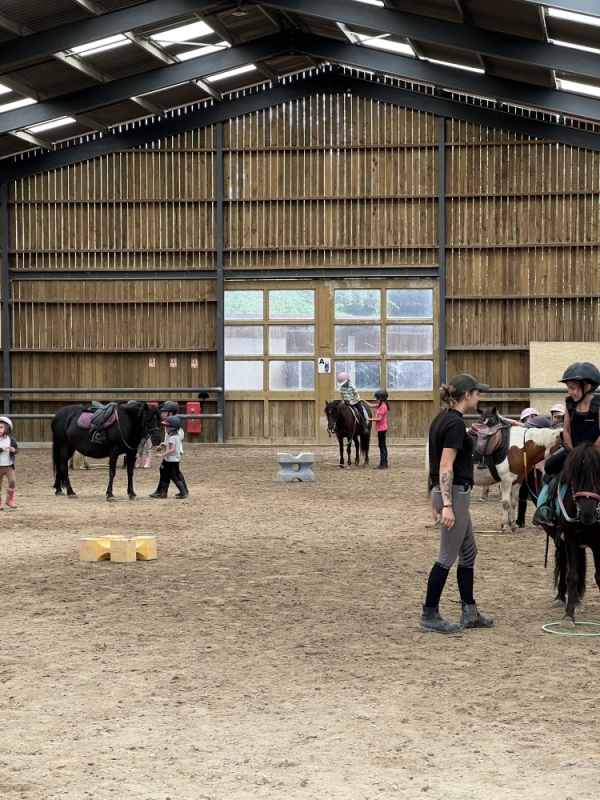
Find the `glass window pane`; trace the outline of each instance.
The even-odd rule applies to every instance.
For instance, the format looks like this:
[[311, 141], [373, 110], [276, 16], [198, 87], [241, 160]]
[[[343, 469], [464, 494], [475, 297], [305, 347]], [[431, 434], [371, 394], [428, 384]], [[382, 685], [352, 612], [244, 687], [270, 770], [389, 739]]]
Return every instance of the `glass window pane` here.
[[315, 326], [271, 326], [269, 329], [269, 351], [271, 355], [276, 354], [313, 354], [315, 350], [314, 337]]
[[381, 327], [378, 325], [345, 325], [343, 326], [335, 326], [335, 350], [336, 354], [353, 354], [378, 355], [381, 351]]
[[391, 289], [387, 291], [387, 318], [425, 319], [429, 319], [433, 317], [433, 289]]
[[416, 355], [433, 353], [433, 325], [389, 325], [387, 328], [387, 350], [388, 354]]
[[413, 390], [430, 391], [433, 387], [433, 361], [390, 361], [387, 365], [387, 388], [391, 390], [398, 390], [402, 391]]
[[314, 290], [275, 290], [269, 292], [269, 315], [270, 319], [314, 319]]
[[225, 326], [225, 355], [262, 355], [264, 351], [263, 342], [263, 326]]
[[335, 290], [335, 319], [361, 319], [380, 318], [381, 314], [381, 295], [380, 290], [372, 289], [361, 290], [357, 289], [350, 290]]
[[243, 320], [249, 319], [263, 320], [263, 290], [254, 291], [246, 290], [240, 291], [225, 291], [225, 320]]
[[250, 390], [263, 391], [263, 361], [225, 361], [225, 390], [230, 391]]
[[314, 390], [314, 361], [271, 361], [269, 365], [269, 386], [271, 390]]
[[[377, 389], [381, 387], [381, 363], [378, 361], [337, 361], [335, 364], [335, 373], [337, 382], [337, 376], [342, 370], [349, 373], [352, 383], [360, 390]], [[336, 389], [340, 385], [336, 383]]]

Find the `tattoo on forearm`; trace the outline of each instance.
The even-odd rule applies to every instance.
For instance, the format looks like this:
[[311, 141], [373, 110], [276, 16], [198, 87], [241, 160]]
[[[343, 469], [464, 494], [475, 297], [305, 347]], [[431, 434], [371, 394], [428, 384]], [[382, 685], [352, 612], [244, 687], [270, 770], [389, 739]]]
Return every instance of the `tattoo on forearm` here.
[[441, 483], [442, 495], [444, 500], [444, 504], [452, 504], [453, 473], [453, 470], [449, 470], [443, 473], [441, 477]]

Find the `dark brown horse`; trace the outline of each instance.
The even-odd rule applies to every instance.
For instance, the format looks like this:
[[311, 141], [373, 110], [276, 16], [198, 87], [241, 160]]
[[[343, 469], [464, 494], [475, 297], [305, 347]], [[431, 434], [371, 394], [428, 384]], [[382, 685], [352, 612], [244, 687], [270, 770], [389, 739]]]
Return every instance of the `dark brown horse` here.
[[326, 402], [325, 413], [327, 417], [329, 436], [337, 435], [340, 451], [340, 467], [344, 467], [344, 453], [343, 440], [347, 438], [347, 457], [348, 467], [351, 463], [351, 456], [352, 442], [354, 441], [356, 450], [355, 465], [360, 463], [360, 452], [362, 452], [365, 467], [369, 464], [369, 453], [370, 435], [372, 424], [370, 420], [367, 424], [361, 409], [369, 410], [360, 400], [359, 404], [360, 408], [355, 408], [337, 399], [336, 401]]
[[127, 460], [128, 485], [127, 490], [129, 498], [133, 500], [136, 496], [133, 487], [134, 456], [140, 443], [150, 437], [154, 447], [161, 443], [161, 423], [158, 408], [144, 403], [133, 402], [115, 405], [115, 421], [105, 429], [106, 439], [102, 444], [91, 441], [90, 431], [78, 427], [77, 421], [85, 408], [81, 405], [64, 406], [54, 417], [51, 424], [53, 439], [53, 463], [55, 474], [55, 494], [62, 495], [65, 487], [70, 498], [76, 496], [70, 482], [68, 471], [68, 463], [75, 451], [93, 459], [109, 458], [109, 482], [106, 493], [108, 501], [115, 499], [112, 490], [118, 456], [124, 453], [130, 456]]
[[566, 460], [561, 479], [559, 490], [559, 499], [562, 487], [566, 487], [564, 500], [560, 499], [561, 515], [559, 528], [564, 538], [567, 562], [566, 580], [568, 593], [566, 609], [562, 624], [571, 628], [574, 624], [574, 617], [576, 605], [580, 599], [579, 583], [580, 555], [581, 548], [590, 548], [593, 554], [595, 567], [595, 580], [600, 590], [600, 451], [592, 442], [584, 442], [572, 450]]

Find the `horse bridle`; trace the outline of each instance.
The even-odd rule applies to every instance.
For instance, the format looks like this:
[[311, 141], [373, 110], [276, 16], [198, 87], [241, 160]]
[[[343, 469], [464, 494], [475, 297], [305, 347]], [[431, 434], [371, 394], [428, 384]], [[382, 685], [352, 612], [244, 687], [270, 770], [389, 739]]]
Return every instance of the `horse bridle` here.
[[[161, 430], [159, 427], [149, 428], [147, 426], [147, 422], [144, 416], [143, 423], [143, 431], [144, 437], [143, 441], [146, 441], [150, 436], [152, 432]], [[120, 424], [118, 413], [118, 407], [115, 407], [115, 415], [120, 435], [122, 440], [124, 444], [128, 449], [137, 451], [138, 447], [133, 447], [129, 445], [125, 440], [123, 436]]]
[[576, 522], [580, 521], [580, 507], [577, 498], [582, 497], [589, 499], [594, 499], [597, 501], [596, 508], [596, 521], [600, 523], [600, 495], [593, 492], [573, 492], [573, 486], [570, 487], [576, 510], [576, 514], [575, 517], [570, 517], [565, 508], [562, 499], [562, 485], [559, 483], [558, 490], [558, 500], [561, 511], [567, 522]]

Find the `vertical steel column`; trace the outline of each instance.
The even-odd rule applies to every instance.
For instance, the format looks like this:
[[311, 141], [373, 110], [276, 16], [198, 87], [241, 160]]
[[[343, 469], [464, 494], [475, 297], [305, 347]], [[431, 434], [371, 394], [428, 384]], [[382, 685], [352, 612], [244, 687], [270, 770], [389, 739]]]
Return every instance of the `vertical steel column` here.
[[[12, 388], [11, 355], [10, 351], [11, 341], [11, 309], [10, 304], [11, 294], [9, 245], [10, 241], [10, 225], [8, 201], [9, 197], [8, 184], [4, 183], [0, 186], [1, 244], [1, 266], [2, 274], [1, 278], [2, 294], [2, 344], [3, 366], [3, 388]], [[9, 414], [11, 410], [11, 394], [4, 394], [3, 409], [5, 414]]]
[[216, 282], [217, 304], [216, 342], [217, 356], [217, 386], [221, 387], [222, 391], [218, 396], [218, 412], [222, 415], [218, 422], [218, 443], [225, 442], [225, 392], [224, 331], [224, 168], [223, 145], [223, 123], [219, 122], [216, 126]]
[[438, 242], [439, 276], [438, 290], [439, 294], [439, 317], [438, 321], [439, 339], [439, 375], [441, 384], [446, 382], [447, 378], [446, 325], [446, 198], [446, 120], [443, 116], [438, 121]]

